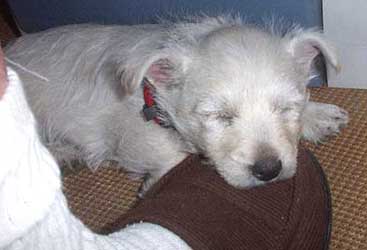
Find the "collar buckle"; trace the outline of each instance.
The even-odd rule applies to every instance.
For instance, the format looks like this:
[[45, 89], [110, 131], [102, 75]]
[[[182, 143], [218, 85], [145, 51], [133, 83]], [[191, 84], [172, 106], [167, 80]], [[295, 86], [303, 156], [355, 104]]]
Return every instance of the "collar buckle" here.
[[143, 78], [143, 92], [144, 100], [145, 104], [144, 104], [141, 112], [143, 117], [145, 121], [149, 121], [153, 120], [156, 123], [162, 127], [167, 128], [174, 128], [172, 124], [169, 119], [165, 119], [163, 118], [168, 118], [170, 116], [164, 110], [160, 109], [154, 99], [154, 93], [155, 89], [153, 85], [151, 84], [147, 78]]

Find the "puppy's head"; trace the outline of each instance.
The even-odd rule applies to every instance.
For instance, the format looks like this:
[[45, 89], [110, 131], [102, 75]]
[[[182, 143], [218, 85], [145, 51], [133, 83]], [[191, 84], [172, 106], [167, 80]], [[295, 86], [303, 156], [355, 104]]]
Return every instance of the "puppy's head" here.
[[296, 170], [297, 145], [299, 141], [302, 124], [302, 113], [308, 98], [306, 86], [311, 76], [312, 62], [318, 54], [322, 53], [328, 62], [337, 69], [338, 65], [333, 48], [324, 41], [321, 34], [313, 31], [296, 30], [281, 36], [251, 27], [235, 24], [223, 24], [190, 40], [189, 46], [180, 44], [178, 52], [173, 52], [152, 61], [146, 68], [144, 75], [152, 80], [157, 90], [157, 98], [161, 107], [167, 111], [169, 118], [186, 143], [188, 147], [207, 156], [227, 182], [237, 187], [249, 187], [292, 176]]

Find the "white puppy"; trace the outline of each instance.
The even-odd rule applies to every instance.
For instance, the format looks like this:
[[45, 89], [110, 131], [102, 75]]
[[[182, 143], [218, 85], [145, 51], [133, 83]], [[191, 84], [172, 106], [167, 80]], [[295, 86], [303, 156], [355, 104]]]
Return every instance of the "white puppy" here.
[[[60, 162], [69, 162], [76, 159], [86, 161], [90, 167], [95, 167], [105, 160], [114, 160], [130, 171], [150, 175], [145, 188], [147, 188], [189, 153], [199, 153], [207, 157], [227, 182], [237, 187], [249, 187], [292, 176], [296, 170], [297, 146], [301, 137], [317, 142], [338, 132], [340, 127], [348, 122], [346, 111], [332, 105], [309, 102], [306, 85], [313, 75], [311, 71], [314, 58], [321, 52], [328, 63], [335, 68], [339, 67], [334, 50], [317, 31], [293, 28], [284, 34], [244, 24], [238, 19], [219, 17], [175, 24], [128, 26], [75, 25], [63, 27], [21, 37], [6, 50], [7, 59], [17, 65], [17, 72], [24, 81], [27, 97], [38, 121], [43, 141]], [[26, 74], [25, 68], [43, 76], [44, 80]], [[145, 102], [143, 113], [150, 122], [145, 121], [140, 113]]]

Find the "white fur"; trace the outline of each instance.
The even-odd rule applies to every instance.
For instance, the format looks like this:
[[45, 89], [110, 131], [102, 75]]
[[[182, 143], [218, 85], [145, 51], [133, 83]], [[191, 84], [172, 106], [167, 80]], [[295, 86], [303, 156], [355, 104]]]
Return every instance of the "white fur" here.
[[[19, 39], [5, 51], [9, 59], [48, 78], [47, 82], [24, 75], [20, 67], [18, 71], [24, 82], [28, 99], [39, 123], [40, 132], [44, 142], [60, 162], [68, 162], [76, 159], [86, 161], [90, 167], [95, 167], [105, 160], [114, 160], [131, 172], [149, 173], [152, 178], [147, 184], [147, 188], [189, 153], [200, 153], [208, 157], [222, 176], [231, 184], [238, 187], [248, 187], [265, 183], [254, 177], [251, 168], [266, 156], [280, 159], [283, 169], [274, 180], [288, 178], [295, 173], [298, 141], [302, 135], [314, 141], [334, 133], [347, 122], [347, 115], [334, 117], [334, 112], [322, 112], [323, 116], [315, 115], [315, 104], [308, 101], [306, 86], [312, 75], [312, 62], [319, 53], [323, 53], [328, 63], [339, 69], [334, 48], [326, 42], [320, 33], [313, 30], [291, 29], [283, 34], [244, 24], [239, 18], [219, 17], [202, 19], [174, 24], [121, 26], [73, 25], [25, 36]], [[168, 113], [168, 117], [162, 117], [172, 123], [176, 130], [162, 128], [151, 122], [145, 122], [140, 114], [143, 103], [141, 84], [143, 77], [149, 78], [156, 89], [156, 99], [160, 107]], [[330, 130], [318, 129], [325, 120], [329, 120]], [[317, 106], [323, 111], [331, 106]], [[346, 113], [335, 106], [336, 113]]]

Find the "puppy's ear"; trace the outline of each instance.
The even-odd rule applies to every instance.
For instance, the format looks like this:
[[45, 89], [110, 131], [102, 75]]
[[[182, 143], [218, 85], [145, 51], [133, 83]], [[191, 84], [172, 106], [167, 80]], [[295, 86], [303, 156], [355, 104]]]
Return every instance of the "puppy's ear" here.
[[145, 77], [155, 86], [159, 88], [160, 87], [167, 87], [175, 83], [175, 79], [179, 73], [178, 65], [177, 65], [171, 60], [167, 58], [162, 58], [153, 62], [149, 67], [146, 72]]
[[128, 95], [134, 93], [138, 89], [142, 82], [144, 78], [147, 78], [152, 84], [158, 88], [171, 85], [175, 83], [175, 81], [182, 70], [182, 65], [173, 59], [163, 56], [156, 56], [154, 57], [148, 58], [142, 63], [132, 61], [134, 60], [129, 60], [129, 62], [120, 65], [117, 72], [118, 76], [120, 80], [124, 95]]
[[292, 36], [288, 44], [288, 51], [304, 69], [307, 74], [311, 71], [313, 60], [321, 53], [324, 57], [327, 63], [331, 66], [338, 72], [340, 71], [340, 67], [337, 56], [335, 48], [325, 40], [322, 34], [318, 32], [312, 31], [297, 31], [292, 34]]

